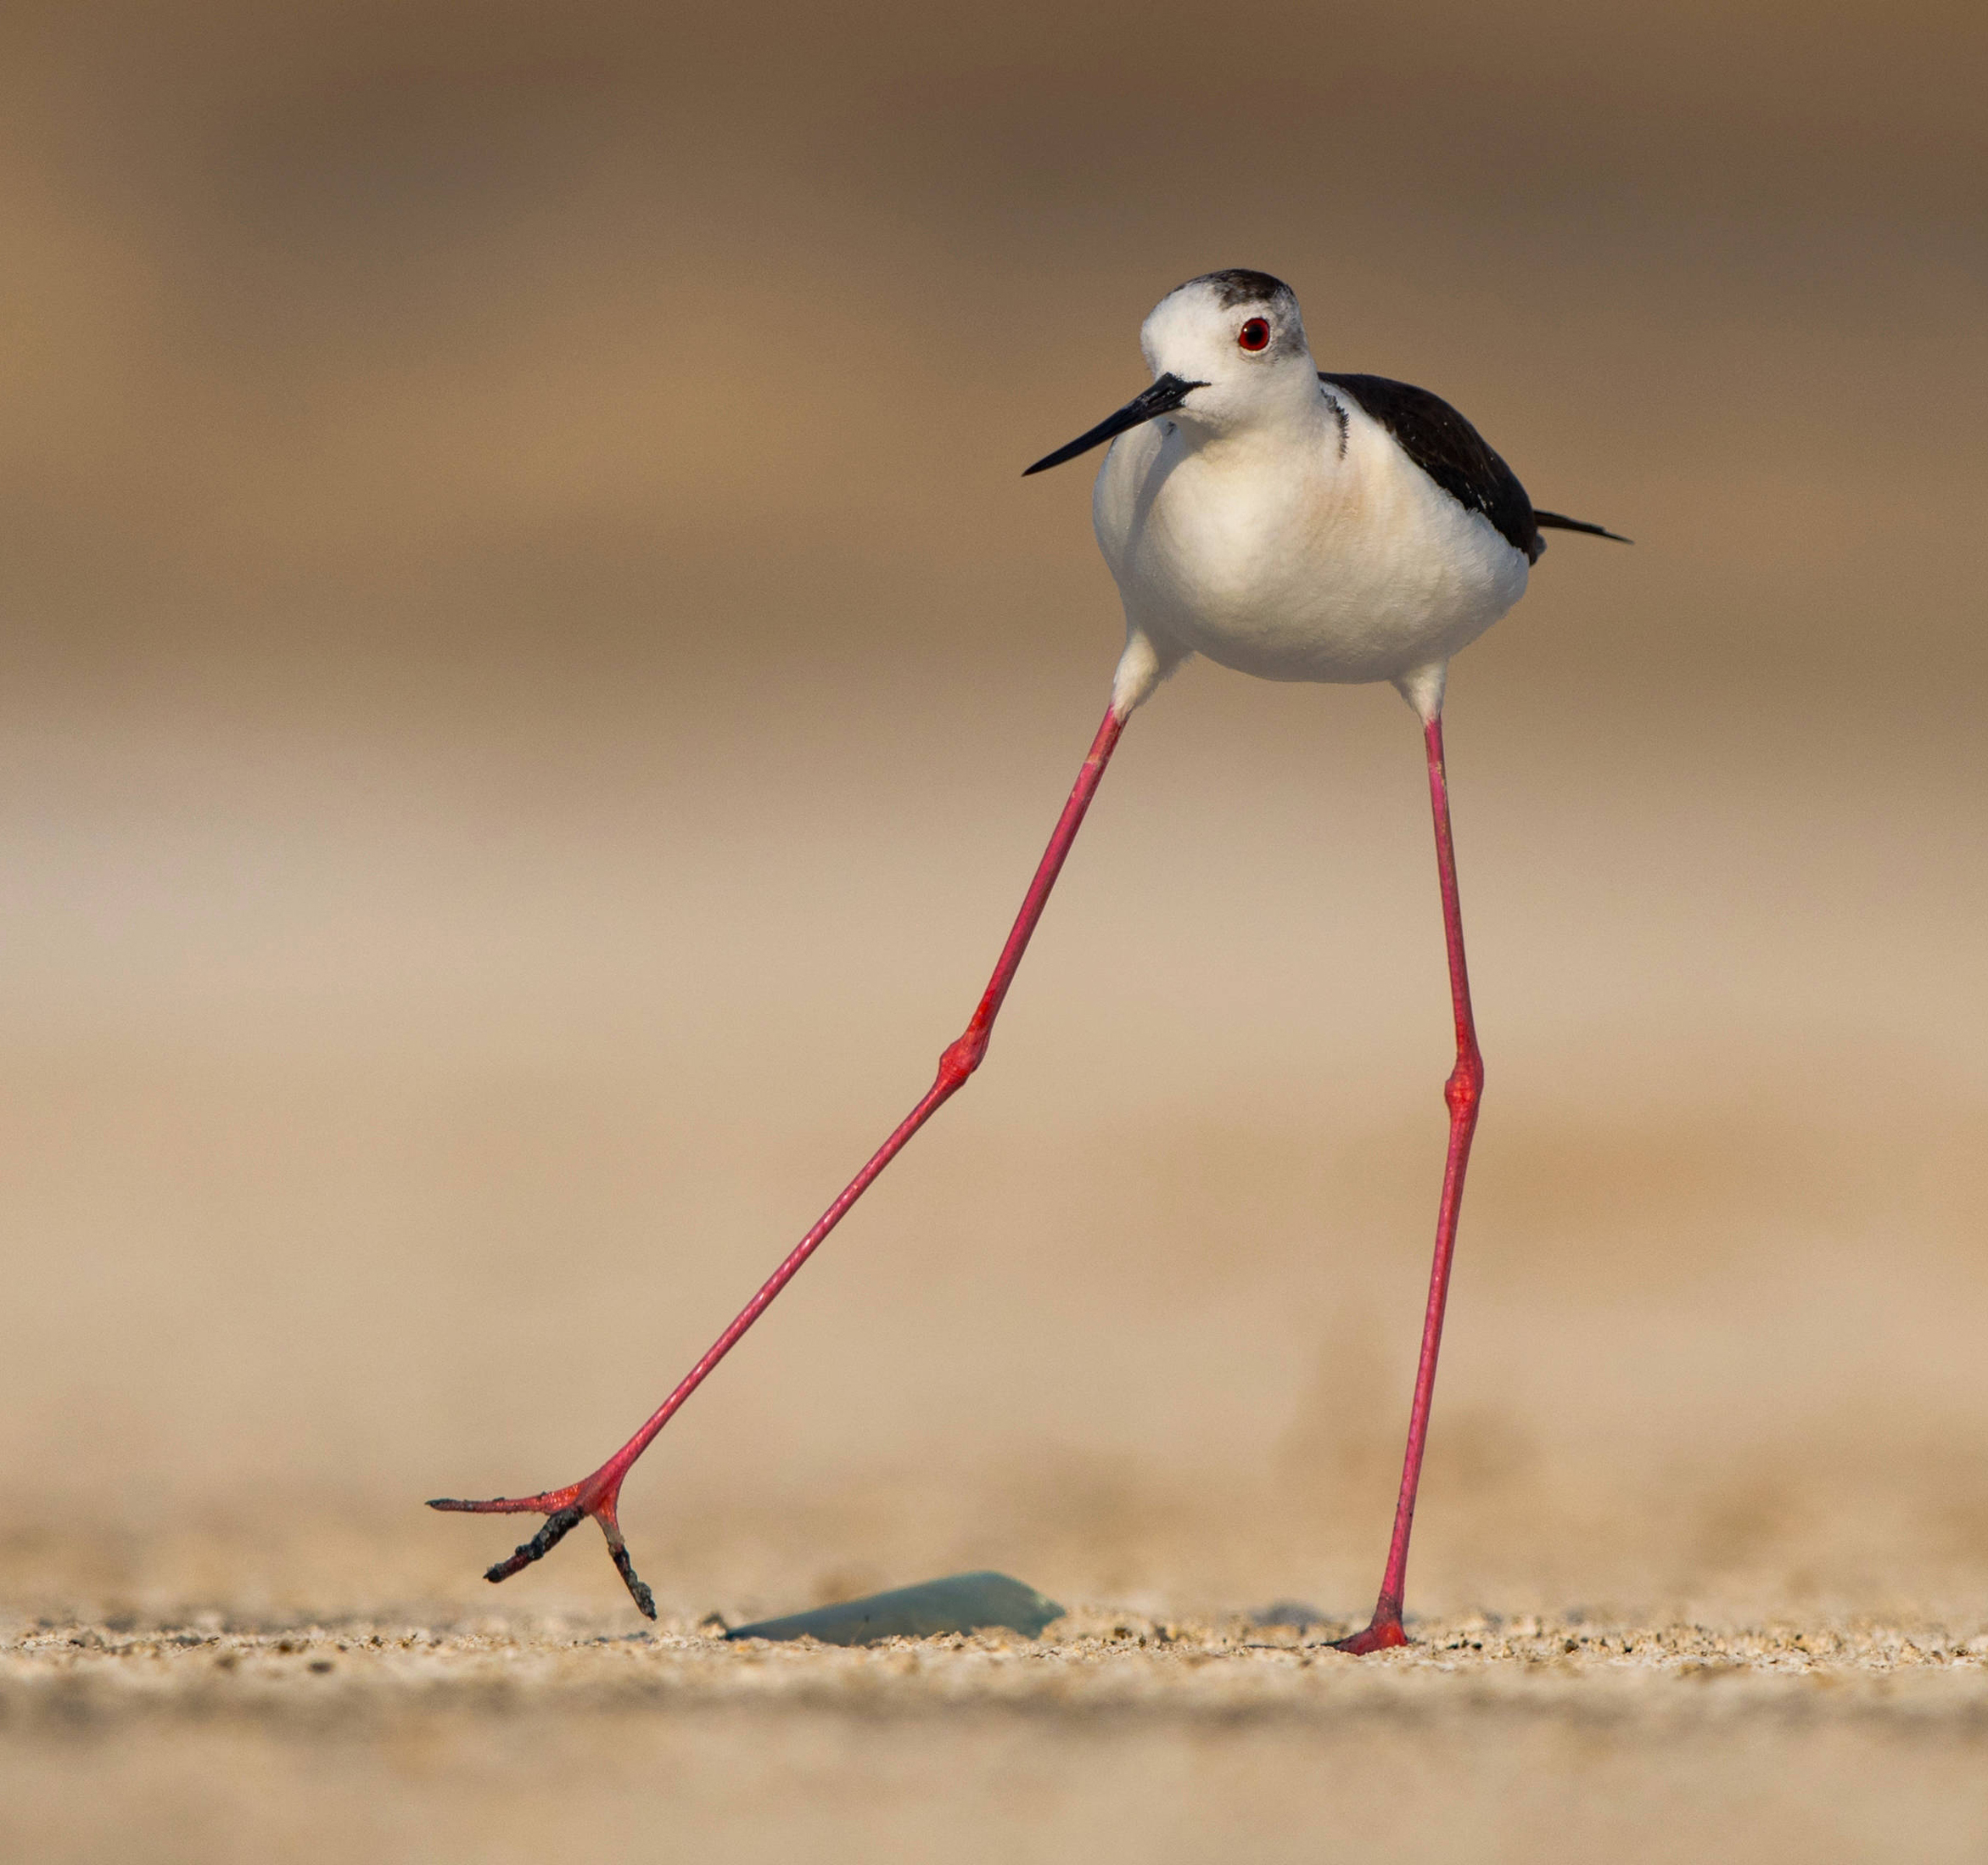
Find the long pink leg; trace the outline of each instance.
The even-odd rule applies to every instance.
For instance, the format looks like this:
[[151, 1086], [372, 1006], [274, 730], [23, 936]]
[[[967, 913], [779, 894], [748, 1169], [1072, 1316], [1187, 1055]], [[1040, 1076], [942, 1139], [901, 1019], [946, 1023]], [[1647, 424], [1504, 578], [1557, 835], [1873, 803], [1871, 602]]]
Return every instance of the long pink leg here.
[[591, 1515], [602, 1527], [612, 1557], [638, 1609], [649, 1619], [656, 1616], [651, 1591], [635, 1574], [615, 1514], [621, 1486], [630, 1469], [684, 1403], [743, 1336], [897, 1154], [981, 1065], [995, 1020], [1123, 727], [1125, 717], [1108, 708], [1053, 833], [982, 999], [966, 1029], [942, 1055], [933, 1085], [640, 1430], [599, 1469], [576, 1484], [527, 1497], [481, 1499], [436, 1498], [428, 1505], [437, 1509], [479, 1513], [539, 1513], [548, 1517], [537, 1534], [484, 1575], [492, 1582], [503, 1581], [542, 1557], [584, 1519]]
[[1484, 1079], [1484, 1068], [1474, 1028], [1461, 925], [1440, 715], [1427, 723], [1425, 734], [1456, 1035], [1456, 1063], [1443, 1091], [1450, 1112], [1450, 1132], [1425, 1317], [1397, 1506], [1385, 1573], [1369, 1627], [1338, 1643], [1341, 1649], [1363, 1654], [1407, 1643], [1402, 1621], [1407, 1560], [1448, 1296], [1459, 1211]]

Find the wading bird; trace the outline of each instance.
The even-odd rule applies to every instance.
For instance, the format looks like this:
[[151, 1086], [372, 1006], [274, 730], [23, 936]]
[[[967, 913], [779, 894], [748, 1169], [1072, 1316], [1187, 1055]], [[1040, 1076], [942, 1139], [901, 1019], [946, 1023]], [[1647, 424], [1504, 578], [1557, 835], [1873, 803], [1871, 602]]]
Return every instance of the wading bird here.
[[1441, 714], [1448, 662], [1520, 600], [1548, 527], [1613, 538], [1601, 527], [1535, 509], [1513, 472], [1454, 409], [1430, 392], [1379, 377], [1319, 372], [1291, 288], [1263, 272], [1230, 269], [1193, 279], [1162, 299], [1140, 331], [1152, 384], [1111, 417], [1026, 470], [1036, 473], [1110, 442], [1093, 494], [1094, 529], [1123, 601], [1127, 635], [1105, 715], [972, 1022], [943, 1054], [931, 1088], [635, 1437], [580, 1482], [524, 1498], [434, 1500], [436, 1509], [545, 1515], [543, 1527], [485, 1577], [498, 1582], [541, 1558], [586, 1516], [596, 1520], [637, 1608], [653, 1619], [652, 1595], [635, 1573], [616, 1520], [619, 1490], [634, 1462], [904, 1146], [982, 1064], [993, 1025], [1128, 716], [1192, 653], [1272, 680], [1394, 684], [1423, 723], [1456, 1038], [1456, 1062], [1444, 1089], [1451, 1123], [1431, 1281], [1397, 1507], [1384, 1576], [1370, 1624], [1340, 1644], [1358, 1654], [1402, 1644], [1405, 1571], [1464, 1182], [1484, 1079], [1468, 989], [1445, 774]]

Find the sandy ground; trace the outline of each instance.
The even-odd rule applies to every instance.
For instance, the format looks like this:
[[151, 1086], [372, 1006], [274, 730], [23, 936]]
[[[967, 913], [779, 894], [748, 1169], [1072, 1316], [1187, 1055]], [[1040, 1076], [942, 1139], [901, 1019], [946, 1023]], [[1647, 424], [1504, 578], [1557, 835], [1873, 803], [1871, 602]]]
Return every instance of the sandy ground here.
[[1988, 1821], [1988, 1631], [1812, 1617], [1746, 1629], [1534, 1616], [1421, 1621], [1411, 1649], [1362, 1661], [1322, 1647], [1318, 1633], [1079, 1610], [1033, 1642], [999, 1634], [890, 1643], [866, 1651], [731, 1644], [683, 1622], [636, 1633], [580, 1621], [356, 1621], [252, 1629], [207, 1614], [191, 1625], [12, 1624], [0, 1649], [0, 1839], [9, 1857], [79, 1861], [130, 1857], [136, 1831], [148, 1860], [524, 1859], [577, 1845], [626, 1859], [1207, 1857], [1980, 1859]]

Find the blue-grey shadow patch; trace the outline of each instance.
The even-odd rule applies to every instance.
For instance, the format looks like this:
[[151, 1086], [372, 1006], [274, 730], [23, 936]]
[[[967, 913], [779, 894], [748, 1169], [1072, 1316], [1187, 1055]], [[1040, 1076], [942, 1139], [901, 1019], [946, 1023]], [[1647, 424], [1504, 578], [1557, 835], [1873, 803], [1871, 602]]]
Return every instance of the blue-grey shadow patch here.
[[925, 1638], [1005, 1628], [1033, 1638], [1066, 1609], [1019, 1581], [994, 1571], [978, 1571], [955, 1575], [727, 1631], [727, 1639], [762, 1638], [785, 1642], [809, 1636], [824, 1644], [848, 1646], [865, 1644], [894, 1637]]

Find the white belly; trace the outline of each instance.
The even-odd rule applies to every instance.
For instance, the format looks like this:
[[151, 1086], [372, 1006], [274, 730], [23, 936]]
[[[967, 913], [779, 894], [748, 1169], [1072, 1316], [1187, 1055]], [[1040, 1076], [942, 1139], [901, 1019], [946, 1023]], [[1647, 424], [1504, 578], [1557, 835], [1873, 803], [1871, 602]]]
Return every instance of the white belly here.
[[1529, 563], [1482, 516], [1465, 509], [1405, 457], [1387, 432], [1356, 407], [1349, 407], [1344, 453], [1336, 424], [1293, 439], [1254, 437], [1202, 444], [1170, 423], [1151, 422], [1118, 438], [1106, 458], [1094, 490], [1094, 524], [1133, 630], [1147, 635], [1165, 660], [1190, 651], [1243, 672], [1274, 680], [1358, 682], [1392, 680], [1446, 659], [1499, 619], [1526, 591]]

